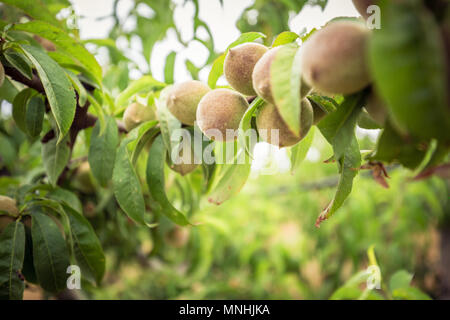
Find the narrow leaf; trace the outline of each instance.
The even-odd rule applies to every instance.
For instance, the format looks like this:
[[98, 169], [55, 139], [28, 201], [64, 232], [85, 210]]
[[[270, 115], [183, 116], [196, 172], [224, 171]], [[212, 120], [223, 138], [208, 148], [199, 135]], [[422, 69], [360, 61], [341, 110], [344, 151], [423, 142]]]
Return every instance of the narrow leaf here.
[[22, 48], [35, 67], [41, 80], [45, 90], [45, 92], [58, 127], [59, 133], [58, 143], [62, 141], [62, 140], [68, 132], [73, 121], [75, 114], [76, 103], [74, 90], [63, 69], [43, 51], [35, 47], [27, 45], [21, 45]]
[[89, 150], [88, 159], [93, 174], [102, 186], [106, 186], [108, 181], [111, 179], [113, 171], [116, 151], [119, 141], [118, 130], [116, 122], [113, 117], [107, 116], [105, 118], [106, 124], [104, 132], [100, 134], [100, 123], [98, 122], [95, 126], [92, 132]]
[[88, 279], [93, 279], [99, 284], [103, 277], [105, 270], [105, 256], [99, 240], [92, 226], [83, 215], [71, 209], [66, 207], [71, 227], [74, 246], [75, 255], [77, 262], [80, 266], [82, 271], [82, 275]]
[[315, 128], [313, 125], [309, 131], [306, 137], [305, 137], [296, 145], [291, 149], [291, 172], [293, 172], [298, 165], [305, 159], [314, 139], [315, 133]]
[[299, 35], [293, 32], [289, 31], [285, 31], [281, 33], [275, 38], [275, 39], [272, 45], [272, 47], [275, 47], [283, 45], [294, 42], [295, 41], [299, 38]]
[[123, 211], [134, 221], [140, 224], [145, 224], [144, 218], [145, 210], [145, 204], [139, 179], [131, 163], [127, 147], [131, 140], [130, 138], [126, 138], [121, 143], [116, 152], [115, 161], [112, 178], [113, 182], [113, 189], [115, 197]]
[[28, 101], [25, 120], [26, 120], [27, 132], [31, 137], [35, 137], [39, 136], [42, 130], [43, 121], [45, 112], [45, 105], [43, 100], [41, 96], [34, 96]]
[[165, 147], [170, 153], [175, 144], [179, 141], [172, 141], [173, 136], [172, 133], [176, 130], [180, 129], [182, 125], [180, 121], [175, 117], [172, 114], [167, 107], [167, 100], [171, 87], [168, 87], [161, 91], [159, 98], [155, 100], [157, 109], [157, 115], [160, 123], [161, 133]]
[[69, 257], [65, 241], [56, 223], [49, 217], [42, 213], [35, 211], [32, 215], [32, 229], [33, 251], [34, 264], [38, 280], [42, 288], [50, 292], [58, 292], [66, 287], [66, 280], [68, 276], [66, 272], [69, 265]]
[[67, 143], [67, 138], [60, 143], [58, 145], [56, 137], [49, 141], [42, 144], [42, 156], [44, 167], [48, 176], [50, 183], [55, 186], [59, 177], [69, 160], [70, 156], [70, 149]]
[[83, 210], [81, 202], [76, 194], [68, 190], [58, 187], [52, 190], [46, 194], [46, 197], [60, 202], [63, 203], [67, 206], [76, 211], [76, 212], [83, 213]]
[[30, 98], [35, 92], [34, 90], [30, 88], [26, 88], [18, 93], [15, 97], [13, 103], [13, 108], [12, 112], [13, 118], [18, 127], [25, 133], [27, 132], [26, 115], [27, 103]]
[[301, 82], [300, 51], [296, 45], [285, 45], [278, 50], [270, 69], [270, 80], [273, 96], [280, 115], [292, 133], [297, 136], [299, 136], [301, 119], [300, 118], [300, 96]]
[[23, 281], [19, 278], [23, 264], [25, 252], [25, 232], [24, 225], [19, 221], [15, 221], [8, 224], [1, 234], [0, 237], [0, 297], [1, 301], [5, 299], [12, 300], [21, 300], [22, 298], [25, 285]]
[[179, 225], [186, 225], [190, 224], [186, 217], [182, 213], [172, 206], [167, 197], [165, 190], [164, 168], [167, 152], [164, 146], [162, 135], [156, 137], [150, 149], [147, 162], [147, 168], [146, 173], [147, 183], [152, 197], [156, 202], [162, 213], [175, 223]]
[[140, 78], [140, 79], [136, 80], [129, 85], [122, 93], [118, 95], [116, 99], [115, 104], [119, 109], [117, 113], [121, 112], [123, 109], [122, 107], [127, 104], [130, 98], [134, 95], [140, 92], [145, 91], [147, 92], [155, 90], [159, 90], [165, 87], [164, 83], [158, 81], [152, 77], [147, 75]]
[[30, 80], [32, 79], [33, 75], [32, 71], [32, 67], [30, 61], [21, 53], [10, 49], [5, 51], [4, 54], [5, 59], [24, 76]]
[[254, 147], [257, 142], [257, 137], [252, 134], [257, 132], [252, 130], [252, 121], [253, 117], [258, 111], [264, 103], [263, 99], [259, 97], [253, 101], [245, 113], [240, 123], [239, 128], [239, 135], [238, 137], [240, 145], [244, 148], [245, 152], [252, 158], [253, 158], [252, 152]]
[[231, 164], [223, 164], [221, 170], [221, 175], [216, 185], [208, 197], [208, 201], [217, 205], [221, 204], [225, 201], [239, 192], [245, 184], [249, 176], [251, 168], [251, 164], [248, 162], [239, 162], [246, 152], [242, 149], [238, 151], [237, 158], [238, 164], [233, 163]]
[[35, 21], [37, 20], [15, 25], [13, 29], [28, 32], [49, 40], [53, 42], [59, 51], [65, 53], [75, 60], [78, 65], [82, 66], [87, 73], [91, 74], [98, 84], [102, 84], [102, 69], [93, 55], [81, 44], [63, 30], [44, 21]]
[[171, 84], [174, 82], [174, 71], [176, 56], [176, 52], [171, 52], [166, 58], [164, 69], [164, 79], [166, 83]]

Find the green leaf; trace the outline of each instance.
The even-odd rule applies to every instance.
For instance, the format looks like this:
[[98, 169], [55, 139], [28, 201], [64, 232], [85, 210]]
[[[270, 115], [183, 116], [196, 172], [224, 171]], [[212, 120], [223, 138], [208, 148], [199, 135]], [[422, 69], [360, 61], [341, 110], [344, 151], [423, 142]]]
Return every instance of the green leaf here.
[[400, 288], [405, 288], [409, 287], [412, 280], [413, 276], [412, 274], [404, 270], [400, 270], [395, 273], [395, 274], [391, 276], [389, 283], [389, 287], [391, 291], [393, 291]]
[[386, 163], [399, 162], [405, 167], [411, 169], [415, 169], [420, 165], [426, 154], [426, 150], [423, 150], [422, 141], [408, 137], [402, 137], [390, 122], [389, 120], [385, 125], [385, 127], [378, 140], [375, 153], [371, 158], [374, 160], [382, 161]]
[[27, 45], [21, 45], [22, 48], [35, 67], [41, 80], [45, 90], [45, 92], [58, 127], [59, 133], [58, 143], [61, 142], [64, 137], [68, 132], [74, 119], [76, 104], [74, 90], [63, 69], [43, 51], [37, 48]]
[[360, 114], [357, 120], [357, 123], [360, 128], [369, 129], [382, 129], [382, 127], [370, 116], [366, 110], [363, 110]]
[[44, 118], [45, 110], [45, 105], [43, 100], [41, 96], [34, 96], [28, 101], [27, 106], [26, 115], [25, 117], [27, 129], [28, 134], [32, 137], [36, 137], [40, 135], [42, 128]]
[[193, 80], [198, 80], [199, 77], [198, 74], [200, 70], [200, 68], [196, 66], [195, 65], [192, 61], [188, 60], [186, 60], [185, 63], [186, 67], [190, 74]]
[[26, 117], [27, 103], [30, 98], [36, 91], [30, 88], [26, 88], [18, 93], [14, 99], [13, 104], [13, 108], [12, 112], [13, 118], [15, 122], [20, 129], [21, 130], [26, 133], [27, 131]]
[[171, 52], [166, 58], [164, 69], [164, 79], [166, 83], [171, 84], [174, 82], [174, 71], [176, 56], [176, 52]]
[[309, 131], [307, 135], [296, 145], [291, 149], [291, 172], [293, 172], [298, 165], [305, 159], [314, 139], [315, 132], [315, 128], [313, 125]]
[[2, 86], [0, 86], [0, 98], [9, 102], [12, 103], [16, 95], [18, 94], [19, 90], [17, 86], [7, 77], [5, 77]]
[[38, 284], [36, 273], [33, 262], [32, 238], [31, 233], [31, 228], [27, 227], [25, 227], [25, 255], [22, 269], [22, 273], [26, 280], [26, 281], [34, 284]]
[[38, 198], [34, 199], [31, 203], [33, 205], [30, 209], [32, 215], [36, 210], [39, 214], [40, 212], [44, 213], [44, 211], [40, 211], [45, 208], [45, 213], [55, 215], [55, 217], [59, 219], [60, 224], [63, 229], [63, 233], [65, 234], [65, 238], [67, 242], [67, 247], [69, 251], [70, 262], [74, 263], [74, 249], [71, 229], [68, 216], [65, 210], [61, 203], [64, 201], [54, 200], [48, 197], [46, 198]]
[[94, 279], [98, 285], [103, 277], [105, 270], [105, 256], [99, 240], [93, 228], [86, 218], [80, 213], [66, 207], [71, 227], [75, 254], [76, 259], [82, 271], [82, 275], [88, 279]]
[[294, 42], [295, 41], [299, 38], [299, 35], [293, 32], [289, 31], [284, 31], [277, 36], [272, 44], [272, 47], [275, 47], [283, 45]]
[[30, 80], [31, 80], [33, 76], [31, 63], [26, 57], [26, 56], [19, 52], [9, 49], [4, 52], [4, 56], [6, 60], [24, 76]]
[[237, 40], [236, 40], [228, 46], [228, 47], [226, 52], [230, 49], [238, 45], [249, 42], [252, 42], [258, 39], [267, 37], [262, 33], [258, 32], [248, 32], [240, 35]]
[[319, 226], [321, 222], [331, 217], [343, 204], [352, 191], [353, 181], [358, 172], [358, 170], [361, 164], [361, 158], [359, 146], [356, 137], [352, 136], [348, 147], [345, 151], [343, 158], [338, 163], [340, 170], [340, 175], [337, 189], [333, 199], [324, 211], [319, 216], [316, 222], [316, 226]]
[[120, 109], [116, 111], [116, 114], [120, 113], [124, 108], [121, 108], [128, 103], [130, 98], [134, 95], [140, 92], [144, 91], [148, 93], [150, 91], [159, 90], [167, 86], [163, 83], [158, 81], [152, 77], [148, 75], [146, 75], [137, 80], [133, 81], [125, 90], [118, 95], [115, 101], [115, 105]]
[[229, 45], [225, 52], [221, 55], [214, 61], [210, 72], [208, 78], [208, 84], [211, 88], [215, 88], [218, 80], [223, 73], [224, 61], [229, 49], [241, 44], [254, 41], [260, 38], [265, 38], [264, 34], [257, 32], [249, 32], [241, 34], [239, 38]]
[[86, 104], [87, 98], [87, 92], [85, 88], [82, 84], [77, 75], [70, 71], [71, 70], [66, 70], [66, 73], [73, 85], [78, 94], [78, 101], [80, 106], [84, 106]]
[[82, 40], [82, 44], [90, 43], [94, 44], [100, 47], [104, 47], [108, 48], [112, 60], [111, 63], [115, 65], [120, 61], [124, 61], [126, 66], [127, 65], [126, 61], [129, 61], [129, 59], [123, 55], [123, 53], [118, 49], [114, 40], [109, 38], [104, 38], [102, 39], [90, 39]]
[[67, 206], [79, 213], [83, 213], [83, 210], [82, 205], [76, 194], [68, 190], [58, 187], [52, 190], [46, 194], [46, 197], [60, 202], [63, 203]]
[[319, 216], [316, 222], [316, 226], [319, 226], [321, 222], [332, 216], [342, 205], [351, 192], [354, 178], [358, 173], [361, 163], [361, 156], [359, 146], [355, 134], [356, 120], [361, 109], [361, 104], [364, 99], [365, 92], [362, 92], [345, 98], [341, 105], [333, 112], [328, 115], [317, 125], [321, 132], [327, 140], [333, 146], [334, 156], [337, 161], [340, 174], [337, 190], [333, 199], [324, 211]]
[[105, 113], [102, 107], [95, 96], [91, 94], [87, 94], [87, 99], [94, 110], [95, 111], [94, 114], [98, 116], [98, 120], [100, 124], [100, 131], [102, 134], [106, 127]]
[[337, 103], [335, 99], [325, 96], [323, 96], [314, 94], [308, 96], [308, 99], [313, 102], [319, 105], [326, 113], [330, 113], [335, 111], [339, 105], [339, 103]]
[[258, 111], [264, 103], [264, 100], [258, 96], [251, 104], [245, 113], [240, 123], [239, 128], [239, 135], [238, 137], [240, 145], [244, 148], [245, 152], [252, 158], [253, 158], [252, 152], [254, 147], [257, 142], [257, 136], [253, 137], [253, 135], [249, 136], [249, 133], [253, 133], [252, 126], [252, 121], [253, 117]]
[[39, 0], [4, 0], [3, 3], [13, 6], [22, 10], [28, 15], [33, 18], [37, 20], [43, 20], [48, 22], [56, 26], [61, 26], [61, 22], [56, 19], [53, 13], [49, 11], [47, 6], [45, 5], [43, 1]]
[[434, 138], [450, 141], [450, 110], [448, 106], [449, 99], [447, 90], [445, 53], [441, 34], [438, 24], [430, 12], [424, 8], [421, 1], [383, 1], [381, 5], [382, 17], [381, 23], [383, 28], [374, 31], [370, 47], [370, 59], [373, 76], [381, 96], [387, 103], [396, 122], [409, 132], [418, 137], [427, 138]]
[[63, 30], [48, 23], [43, 21], [31, 21], [29, 22], [15, 25], [14, 29], [31, 33], [52, 41], [54, 43], [58, 50], [68, 55], [88, 73], [91, 74], [98, 84], [102, 84], [102, 69], [93, 55], [81, 44]]
[[182, 125], [180, 121], [168, 110], [167, 105], [167, 99], [171, 89], [171, 87], [167, 87], [161, 91], [160, 96], [155, 102], [157, 109], [157, 116], [160, 123], [161, 133], [163, 140], [165, 146], [169, 153], [171, 152], [173, 148], [180, 141], [173, 141], [173, 137], [172, 133], [176, 130], [180, 129]]
[[115, 118], [108, 116], [105, 117], [106, 123], [105, 129], [103, 133], [100, 133], [100, 122], [96, 123], [91, 135], [91, 141], [89, 149], [88, 160], [93, 174], [102, 186], [106, 186], [108, 181], [111, 179], [113, 171], [116, 151], [119, 141], [118, 129]]
[[21, 300], [22, 298], [25, 285], [23, 281], [19, 277], [23, 264], [25, 252], [25, 232], [24, 225], [19, 221], [15, 221], [8, 224], [1, 234], [0, 239], [0, 299]]
[[55, 137], [47, 142], [42, 144], [42, 158], [45, 169], [50, 183], [55, 186], [59, 177], [69, 160], [70, 156], [70, 149], [67, 143], [67, 138], [62, 141], [61, 143], [57, 144], [57, 138]]
[[214, 60], [213, 64], [212, 65], [211, 70], [208, 77], [208, 86], [214, 89], [218, 80], [223, 73], [224, 62], [225, 60], [226, 54], [224, 53]]
[[34, 264], [38, 280], [42, 288], [50, 292], [58, 292], [66, 287], [66, 280], [68, 276], [66, 272], [70, 263], [65, 241], [56, 223], [51, 218], [35, 210], [32, 215], [32, 229], [33, 251]]
[[116, 199], [123, 211], [134, 221], [140, 224], [144, 225], [145, 204], [139, 179], [132, 165], [128, 152], [127, 145], [136, 137], [129, 137], [122, 141], [116, 152], [115, 161], [112, 178], [113, 182], [113, 190]]
[[239, 192], [245, 184], [250, 174], [251, 167], [251, 163], [245, 158], [245, 152], [243, 149], [239, 149], [236, 158], [236, 163], [229, 163], [223, 164], [220, 172], [220, 176], [217, 183], [213, 188], [213, 189], [208, 197], [208, 201], [217, 205], [221, 204], [228, 199]]
[[153, 142], [148, 155], [146, 174], [147, 182], [151, 196], [156, 202], [161, 212], [173, 222], [179, 225], [186, 225], [190, 224], [186, 217], [182, 213], [172, 206], [167, 197], [165, 190], [164, 168], [167, 152], [164, 146], [163, 140], [160, 134]]
[[1, 132], [0, 133], [0, 143], [1, 157], [1, 161], [0, 163], [3, 163], [9, 166], [13, 165], [17, 159], [17, 152], [12, 140], [12, 139], [6, 136]]
[[300, 131], [300, 103], [301, 99], [300, 94], [301, 84], [300, 51], [296, 45], [285, 45], [278, 50], [270, 69], [270, 79], [273, 97], [280, 115], [290, 130], [294, 135], [298, 136]]
[[350, 144], [355, 133], [356, 121], [358, 118], [364, 99], [365, 93], [359, 93], [346, 97], [343, 103], [338, 107], [336, 111], [329, 114], [319, 122], [318, 126], [325, 138], [332, 144], [335, 155], [335, 159], [340, 159]]
[[416, 288], [412, 287], [409, 287], [405, 288], [401, 288], [395, 289], [392, 293], [393, 298], [397, 300], [432, 300], [427, 294]]
[[141, 152], [146, 145], [160, 132], [160, 128], [156, 127], [157, 121], [150, 121], [140, 125], [137, 130], [138, 132], [137, 138], [132, 142], [129, 145], [128, 149], [132, 151], [131, 160], [134, 167]]

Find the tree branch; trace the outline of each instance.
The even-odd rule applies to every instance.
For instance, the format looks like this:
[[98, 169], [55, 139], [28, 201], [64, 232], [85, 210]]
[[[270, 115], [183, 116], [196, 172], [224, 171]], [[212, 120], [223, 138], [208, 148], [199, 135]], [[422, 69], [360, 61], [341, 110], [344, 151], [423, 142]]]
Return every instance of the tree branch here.
[[41, 93], [44, 93], [45, 91], [41, 81], [37, 75], [33, 73], [33, 76], [31, 80], [22, 75], [19, 71], [14, 68], [8, 66], [4, 66], [5, 72], [5, 74], [9, 75], [12, 79], [21, 83]]

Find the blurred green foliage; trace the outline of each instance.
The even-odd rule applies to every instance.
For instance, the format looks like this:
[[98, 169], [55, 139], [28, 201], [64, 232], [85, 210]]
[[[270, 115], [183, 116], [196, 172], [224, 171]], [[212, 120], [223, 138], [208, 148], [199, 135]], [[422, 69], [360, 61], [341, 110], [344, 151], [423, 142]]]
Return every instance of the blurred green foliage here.
[[[242, 192], [231, 200], [218, 207], [206, 204], [193, 218], [203, 224], [190, 229], [186, 245], [173, 239], [183, 239], [187, 235], [173, 232], [173, 224], [164, 219], [152, 237], [144, 228], [138, 233], [139, 245], [134, 252], [150, 256], [150, 260], [127, 262], [117, 269], [110, 263], [103, 287], [92, 292], [92, 297], [108, 299], [326, 299], [355, 274], [365, 271], [369, 264], [366, 251], [373, 244], [384, 280], [388, 279], [401, 269], [414, 273], [413, 284], [435, 295], [439, 255], [437, 227], [440, 220], [449, 213], [448, 195], [449, 187], [444, 181], [436, 178], [421, 182], [410, 182], [411, 173], [399, 168], [391, 169], [390, 189], [385, 189], [374, 182], [370, 175], [364, 174], [358, 178], [354, 191], [339, 213], [318, 229], [314, 225], [317, 215], [332, 197], [337, 178], [333, 165], [321, 165], [305, 161], [293, 176], [288, 173], [255, 177], [249, 181]], [[366, 287], [364, 282], [361, 288], [338, 293], [345, 298], [358, 298]], [[325, 160], [330, 152], [319, 135], [313, 145], [321, 147], [321, 160]], [[105, 248], [110, 261], [119, 261], [118, 251]], [[376, 289], [368, 298], [393, 298]], [[136, 232], [134, 227], [128, 231], [130, 236]]]

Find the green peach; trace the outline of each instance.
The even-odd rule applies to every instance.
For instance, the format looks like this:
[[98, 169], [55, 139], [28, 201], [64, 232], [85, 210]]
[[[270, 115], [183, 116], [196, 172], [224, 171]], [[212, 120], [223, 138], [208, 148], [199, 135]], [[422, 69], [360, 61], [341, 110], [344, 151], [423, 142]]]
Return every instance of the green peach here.
[[303, 47], [302, 62], [302, 71], [305, 82], [316, 91], [326, 94], [350, 94], [358, 92], [369, 85], [371, 81], [367, 59], [367, 46], [370, 35], [370, 31], [361, 23], [353, 21], [337, 21], [329, 24], [322, 29], [313, 34], [305, 43]]
[[196, 114], [199, 102], [204, 95], [212, 90], [204, 83], [196, 80], [192, 80], [174, 85], [170, 91], [167, 102], [167, 106], [170, 112], [182, 123], [190, 126], [194, 125], [196, 118]]
[[268, 48], [260, 44], [254, 43], [244, 43], [228, 50], [224, 63], [224, 74], [226, 79], [232, 88], [245, 95], [252, 96], [257, 95], [253, 87], [252, 78], [253, 69], [258, 61], [268, 50]]
[[[256, 123], [258, 131], [262, 139], [269, 143], [279, 147], [287, 147], [295, 145], [305, 137], [311, 128], [313, 121], [313, 110], [310, 102], [306, 98], [301, 100], [301, 112], [300, 116], [301, 120], [300, 129], [298, 136], [294, 135], [292, 131], [288, 127], [280, 115], [275, 105], [267, 103], [263, 106], [256, 118]], [[278, 144], [275, 137], [272, 137], [272, 130], [278, 130]]]
[[227, 135], [227, 130], [236, 131], [239, 127], [240, 122], [249, 105], [244, 96], [239, 93], [232, 90], [222, 88], [213, 90], [205, 95], [201, 100], [197, 112], [197, 118], [198, 126], [206, 136], [212, 139], [220, 141], [231, 141], [237, 139], [236, 135], [230, 136]]

